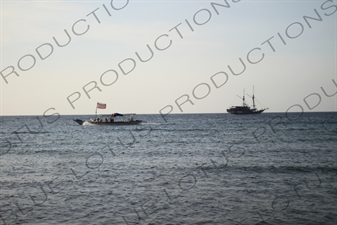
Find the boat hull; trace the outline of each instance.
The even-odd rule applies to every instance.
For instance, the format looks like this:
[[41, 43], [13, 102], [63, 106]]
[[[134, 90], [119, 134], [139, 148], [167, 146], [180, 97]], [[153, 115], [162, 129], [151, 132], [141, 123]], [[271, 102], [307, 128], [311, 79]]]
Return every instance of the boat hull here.
[[253, 111], [254, 110], [246, 110], [242, 111], [244, 110], [227, 109], [227, 112], [230, 114], [241, 115], [256, 114], [261, 114], [265, 109]]
[[80, 125], [84, 125], [86, 123], [93, 125], [104, 126], [121, 126], [132, 125], [136, 125], [142, 122], [141, 120], [129, 121], [123, 122], [125, 121], [108, 122], [97, 122], [89, 121], [85, 121], [78, 119], [73, 120]]

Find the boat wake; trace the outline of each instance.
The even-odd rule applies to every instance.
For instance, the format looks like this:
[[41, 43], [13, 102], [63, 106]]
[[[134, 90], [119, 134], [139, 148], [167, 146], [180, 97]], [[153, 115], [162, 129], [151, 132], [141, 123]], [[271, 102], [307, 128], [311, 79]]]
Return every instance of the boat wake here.
[[85, 126], [96, 126], [96, 124], [90, 123], [86, 121], [84, 121], [82, 125]]
[[144, 121], [143, 120], [142, 125], [158, 125], [156, 126], [162, 125], [162, 123], [156, 122], [150, 122]]

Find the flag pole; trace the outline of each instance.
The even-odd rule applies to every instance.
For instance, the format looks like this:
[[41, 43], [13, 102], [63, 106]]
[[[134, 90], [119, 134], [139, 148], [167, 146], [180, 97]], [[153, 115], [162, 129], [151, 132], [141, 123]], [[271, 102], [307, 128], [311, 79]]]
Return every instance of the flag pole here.
[[96, 104], [95, 117], [97, 117], [97, 104]]

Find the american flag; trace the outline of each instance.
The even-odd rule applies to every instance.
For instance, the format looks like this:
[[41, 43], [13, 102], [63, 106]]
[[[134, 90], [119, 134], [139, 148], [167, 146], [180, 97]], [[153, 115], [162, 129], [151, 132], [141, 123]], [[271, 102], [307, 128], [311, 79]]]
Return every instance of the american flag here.
[[97, 108], [102, 109], [106, 109], [106, 104], [102, 103], [98, 103], [97, 101]]

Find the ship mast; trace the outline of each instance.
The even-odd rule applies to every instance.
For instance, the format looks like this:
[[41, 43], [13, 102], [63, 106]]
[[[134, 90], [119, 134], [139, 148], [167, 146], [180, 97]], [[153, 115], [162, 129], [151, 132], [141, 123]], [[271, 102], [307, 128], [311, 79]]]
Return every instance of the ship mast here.
[[254, 89], [254, 85], [253, 88], [253, 94], [252, 98], [253, 102], [253, 107], [255, 110], [255, 102]]

